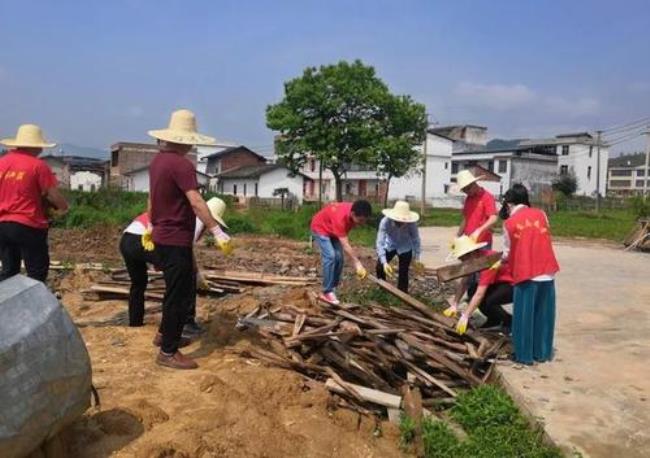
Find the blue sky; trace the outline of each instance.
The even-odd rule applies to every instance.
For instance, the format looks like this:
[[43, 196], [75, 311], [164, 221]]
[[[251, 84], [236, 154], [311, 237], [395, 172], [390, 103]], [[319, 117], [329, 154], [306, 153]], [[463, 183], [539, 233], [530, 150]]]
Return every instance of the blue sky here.
[[[249, 145], [264, 153], [270, 153], [273, 133], [265, 127], [265, 106], [282, 98], [283, 81], [299, 75], [305, 67], [358, 58], [372, 65], [395, 93], [407, 93], [426, 105], [433, 122], [486, 124], [492, 137], [529, 137], [606, 127], [650, 116], [650, 1], [519, 0], [391, 1], [380, 0], [222, 1], [163, 0], [59, 1], [0, 0], [0, 136], [12, 135], [18, 123], [37, 122], [57, 141], [104, 148], [119, 140], [146, 140], [146, 130], [165, 126], [172, 109], [186, 107], [196, 111], [202, 130], [217, 137]], [[615, 148], [626, 150], [641, 149], [641, 140]]]

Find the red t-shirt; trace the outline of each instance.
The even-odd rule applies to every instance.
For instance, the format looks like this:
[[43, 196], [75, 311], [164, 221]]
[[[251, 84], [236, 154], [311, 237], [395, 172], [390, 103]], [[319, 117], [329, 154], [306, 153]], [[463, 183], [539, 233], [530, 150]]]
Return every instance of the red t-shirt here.
[[174, 152], [162, 151], [155, 156], [149, 167], [150, 181], [151, 221], [153, 228], [153, 237], [154, 243], [162, 245], [192, 247], [195, 228], [195, 215], [188, 199], [185, 194], [188, 190], [199, 189], [193, 164], [185, 157]]
[[48, 165], [42, 160], [26, 152], [16, 149], [9, 152], [0, 158], [0, 221], [7, 221], [19, 223], [37, 229], [48, 229], [48, 223], [43, 204], [43, 199], [48, 190], [58, 185], [56, 177]]
[[328, 204], [313, 216], [311, 223], [311, 230], [315, 233], [319, 235], [334, 237], [338, 238], [347, 237], [350, 230], [355, 226], [351, 216], [352, 203], [346, 202]]
[[[463, 209], [463, 214], [465, 222], [464, 234], [469, 235], [485, 223], [490, 216], [497, 214], [495, 199], [492, 194], [483, 188], [481, 188], [477, 194], [466, 198]], [[482, 232], [477, 242], [492, 242], [492, 231], [490, 229]]]
[[[513, 284], [514, 280], [508, 263], [503, 261], [499, 261], [491, 267], [480, 272], [478, 282], [479, 286], [489, 286], [496, 283], [506, 283]], [[496, 253], [496, 251], [490, 250], [482, 250], [482, 254], [489, 255]]]

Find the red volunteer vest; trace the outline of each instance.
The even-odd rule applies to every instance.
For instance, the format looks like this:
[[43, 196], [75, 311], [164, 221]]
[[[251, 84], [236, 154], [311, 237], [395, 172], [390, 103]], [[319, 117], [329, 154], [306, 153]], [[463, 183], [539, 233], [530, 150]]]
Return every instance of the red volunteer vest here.
[[510, 241], [510, 250], [508, 260], [515, 284], [529, 280], [540, 275], [552, 275], [559, 271], [559, 267], [552, 246], [549, 227], [544, 212], [538, 209], [527, 207], [523, 207], [512, 216], [506, 220], [505, 225]]

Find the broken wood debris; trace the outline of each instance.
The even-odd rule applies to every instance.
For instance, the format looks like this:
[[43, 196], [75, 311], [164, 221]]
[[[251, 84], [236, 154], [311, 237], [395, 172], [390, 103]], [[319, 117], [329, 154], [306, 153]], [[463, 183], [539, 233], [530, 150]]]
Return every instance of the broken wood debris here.
[[[272, 285], [293, 286], [307, 286], [313, 284], [316, 279], [308, 277], [270, 275], [256, 272], [221, 270], [202, 270], [208, 288], [199, 289], [200, 293], [211, 295], [221, 295], [225, 293], [243, 293], [251, 286], [268, 286]], [[101, 280], [81, 292], [87, 300], [127, 299], [129, 295], [130, 281], [128, 273], [125, 269], [113, 269], [109, 270], [103, 269], [110, 274], [110, 278]], [[163, 301], [165, 288], [164, 280], [161, 272], [149, 270], [147, 290], [145, 294], [146, 299], [156, 301]]]
[[[265, 338], [270, 347], [266, 351], [255, 347], [241, 351], [243, 356], [252, 357], [272, 365], [296, 371], [308, 377], [325, 383], [327, 388], [346, 400], [345, 404], [357, 411], [375, 412], [399, 407], [404, 387], [417, 388], [425, 406], [446, 405], [458, 395], [457, 390], [479, 385], [486, 382], [492, 370], [494, 361], [506, 351], [507, 339], [474, 331], [461, 336], [455, 330], [453, 321], [436, 313], [421, 302], [400, 291], [398, 296], [412, 309], [374, 305], [362, 306], [355, 304], [333, 305], [315, 301], [318, 311], [300, 309], [290, 305], [278, 306], [274, 310], [260, 309], [240, 319], [240, 323], [247, 324]], [[370, 279], [382, 286], [381, 280]]]

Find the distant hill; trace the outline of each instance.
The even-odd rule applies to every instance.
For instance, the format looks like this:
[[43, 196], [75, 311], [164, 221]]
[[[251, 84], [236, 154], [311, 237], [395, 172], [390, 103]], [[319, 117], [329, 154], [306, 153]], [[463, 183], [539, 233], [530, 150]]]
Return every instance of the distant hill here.
[[45, 154], [48, 154], [56, 156], [79, 156], [99, 159], [108, 160], [110, 155], [108, 151], [99, 149], [97, 148], [81, 146], [67, 143], [62, 143], [45, 151]]

